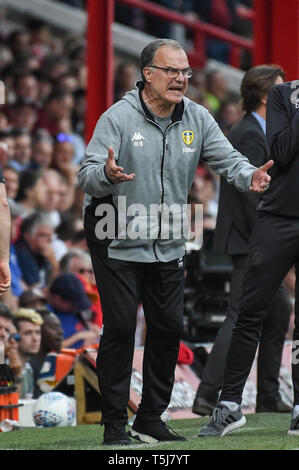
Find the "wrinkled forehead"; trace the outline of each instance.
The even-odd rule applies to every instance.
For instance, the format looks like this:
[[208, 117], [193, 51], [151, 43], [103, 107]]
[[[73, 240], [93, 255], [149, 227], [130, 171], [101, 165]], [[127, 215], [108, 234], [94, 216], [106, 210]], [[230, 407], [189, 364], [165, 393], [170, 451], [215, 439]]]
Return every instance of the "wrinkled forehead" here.
[[169, 46], [164, 45], [158, 48], [154, 57], [154, 63], [155, 65], [159, 64], [161, 66], [177, 68], [185, 68], [189, 66], [188, 57], [183, 49], [176, 48]]

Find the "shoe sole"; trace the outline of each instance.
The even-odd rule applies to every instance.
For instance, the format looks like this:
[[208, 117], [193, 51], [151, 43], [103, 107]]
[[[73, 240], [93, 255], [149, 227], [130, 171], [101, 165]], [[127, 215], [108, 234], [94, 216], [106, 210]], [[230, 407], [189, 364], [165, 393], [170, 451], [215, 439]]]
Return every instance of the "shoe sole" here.
[[104, 446], [112, 446], [121, 445], [123, 446], [128, 445], [132, 445], [133, 443], [132, 441], [128, 440], [120, 440], [116, 441], [112, 441], [108, 442], [103, 441], [102, 444]]
[[166, 440], [160, 439], [160, 440], [148, 435], [144, 434], [143, 434], [132, 429], [132, 430], [128, 432], [128, 436], [139, 441], [140, 442], [151, 444], [153, 443], [164, 442], [178, 442], [187, 441], [187, 439], [183, 438], [183, 437], [179, 439], [172, 439]]
[[245, 416], [241, 416], [243, 417], [238, 421], [227, 426], [224, 430], [221, 436], [222, 437], [227, 434], [245, 425], [246, 424], [246, 420]]
[[299, 430], [289, 430], [287, 434], [289, 435], [293, 435], [298, 436], [299, 434]]
[[159, 442], [158, 440], [148, 435], [143, 434], [132, 429], [128, 433], [129, 436], [141, 442], [148, 443], [150, 444]]
[[199, 434], [198, 437], [222, 437], [229, 433], [230, 433], [240, 428], [246, 424], [246, 420], [245, 416], [242, 416], [242, 418], [236, 422], [229, 425], [223, 430], [222, 434], [218, 435], [212, 434], [209, 435]]

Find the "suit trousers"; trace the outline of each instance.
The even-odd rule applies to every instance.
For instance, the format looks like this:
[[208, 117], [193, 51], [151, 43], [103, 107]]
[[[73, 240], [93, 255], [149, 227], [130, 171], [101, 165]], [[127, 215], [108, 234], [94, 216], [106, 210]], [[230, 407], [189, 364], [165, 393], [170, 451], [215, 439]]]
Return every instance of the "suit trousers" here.
[[[295, 265], [296, 271], [299, 266], [299, 219], [290, 218], [264, 212], [260, 212], [251, 237], [249, 255], [249, 263], [243, 280], [243, 293], [239, 308], [238, 318], [233, 332], [227, 360], [222, 391], [219, 399], [241, 403], [243, 390], [252, 366], [261, 334], [264, 320], [267, 314], [267, 308], [284, 278], [292, 266]], [[294, 390], [294, 403], [299, 405], [299, 368], [298, 361], [292, 360], [292, 375]], [[299, 345], [299, 324], [298, 307], [295, 303], [295, 326], [293, 334], [294, 345]], [[298, 291], [298, 281], [296, 287], [296, 295]]]
[[[259, 348], [257, 375], [257, 403], [269, 402], [269, 400], [277, 401], [279, 398], [279, 381], [278, 379], [285, 337], [289, 324], [291, 309], [287, 293], [283, 283], [279, 288], [268, 308], [262, 327]], [[217, 334], [214, 344], [204, 369], [201, 381], [198, 388], [197, 395], [202, 397], [211, 402], [217, 403], [219, 394], [222, 387], [226, 361], [233, 330], [238, 316], [239, 308], [239, 304], [242, 297], [242, 283], [246, 269], [248, 260], [247, 254], [232, 256], [233, 269], [231, 279], [230, 292], [227, 315]]]
[[98, 380], [101, 393], [102, 417], [102, 425], [108, 422], [127, 423], [127, 407], [129, 399], [138, 303], [142, 300], [146, 324], [146, 335], [143, 360], [143, 380], [142, 397], [138, 412], [140, 418], [150, 421], [159, 420], [169, 403], [174, 382], [174, 375], [183, 328], [184, 271], [185, 262], [177, 259], [166, 263], [162, 262], [148, 263], [130, 262], [98, 256], [94, 247], [90, 246], [91, 255], [103, 312], [103, 332], [100, 342], [97, 360]]

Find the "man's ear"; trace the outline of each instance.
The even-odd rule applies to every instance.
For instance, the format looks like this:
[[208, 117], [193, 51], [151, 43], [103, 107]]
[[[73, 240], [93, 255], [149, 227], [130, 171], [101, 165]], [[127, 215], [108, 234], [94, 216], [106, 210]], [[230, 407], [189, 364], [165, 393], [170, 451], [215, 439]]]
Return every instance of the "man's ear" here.
[[145, 67], [143, 70], [143, 74], [145, 79], [147, 83], [150, 83], [151, 79], [151, 71], [150, 67]]
[[268, 96], [266, 93], [262, 98], [261, 101], [262, 104], [266, 105]]

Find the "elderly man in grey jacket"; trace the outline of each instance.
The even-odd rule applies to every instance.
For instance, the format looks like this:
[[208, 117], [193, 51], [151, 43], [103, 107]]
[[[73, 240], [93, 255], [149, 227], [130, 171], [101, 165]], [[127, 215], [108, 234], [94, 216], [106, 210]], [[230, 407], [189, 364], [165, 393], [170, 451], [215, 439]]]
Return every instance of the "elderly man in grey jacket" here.
[[[258, 169], [250, 164], [247, 158], [235, 150], [224, 136], [213, 118], [206, 109], [184, 97], [192, 73], [187, 56], [180, 44], [173, 40], [159, 39], [144, 47], [140, 60], [142, 80], [118, 102], [108, 109], [99, 119], [78, 174], [80, 184], [85, 192], [84, 209], [84, 225], [102, 305], [104, 329], [97, 360], [99, 383], [102, 396], [102, 422], [105, 426], [103, 445], [129, 445], [131, 437], [144, 442], [184, 440], [169, 429], [160, 418], [169, 403], [174, 381], [174, 375], [183, 323], [184, 266], [185, 232], [178, 230], [185, 225], [187, 196], [199, 161], [204, 161], [241, 191], [265, 192], [271, 179], [267, 171], [274, 163], [270, 161]], [[140, 300], [143, 304], [147, 328], [143, 362], [143, 386], [142, 397], [132, 429], [126, 435], [127, 410], [134, 349], [134, 335], [136, 324], [137, 306]]]

